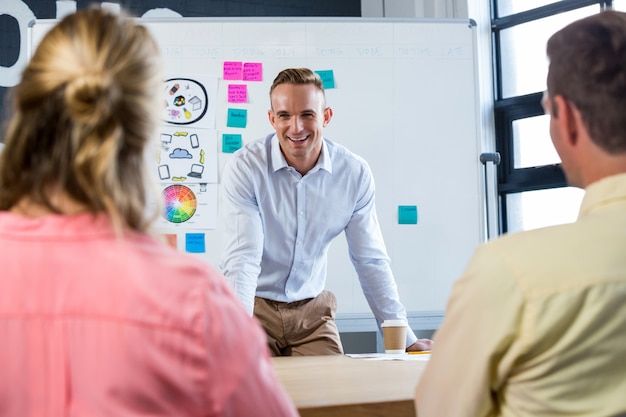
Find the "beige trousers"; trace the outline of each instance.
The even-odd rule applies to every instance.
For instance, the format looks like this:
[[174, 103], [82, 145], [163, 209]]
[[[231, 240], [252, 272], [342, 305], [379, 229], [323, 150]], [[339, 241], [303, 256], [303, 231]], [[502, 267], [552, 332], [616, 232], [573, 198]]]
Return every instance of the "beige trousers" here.
[[337, 304], [335, 295], [329, 291], [324, 291], [314, 298], [289, 303], [276, 301], [255, 297], [254, 314], [260, 322], [266, 332], [268, 344], [272, 356], [307, 356], [343, 354], [343, 349], [335, 321], [335, 316]]

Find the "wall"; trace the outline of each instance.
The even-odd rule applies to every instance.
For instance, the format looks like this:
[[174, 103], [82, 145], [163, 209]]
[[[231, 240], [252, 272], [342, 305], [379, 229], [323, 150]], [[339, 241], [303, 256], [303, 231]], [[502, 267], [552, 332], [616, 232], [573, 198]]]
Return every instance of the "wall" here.
[[468, 18], [471, 16], [468, 12], [468, 1], [464, 0], [365, 0], [361, 0], [362, 17], [408, 17], [431, 18]]
[[[121, 0], [114, 2], [100, 2], [103, 6], [117, 9], [121, 6], [135, 16], [202, 17], [246, 16], [361, 16], [360, 0], [317, 0], [313, 2], [303, 2], [299, 0]], [[93, 0], [63, 1], [41, 0], [0, 0], [0, 101], [2, 108], [0, 112], [0, 121], [5, 121], [8, 115], [5, 97], [9, 87], [16, 85], [19, 80], [20, 72], [26, 62], [26, 33], [28, 25], [33, 19], [44, 19], [59, 18], [70, 12], [87, 7], [94, 2]]]

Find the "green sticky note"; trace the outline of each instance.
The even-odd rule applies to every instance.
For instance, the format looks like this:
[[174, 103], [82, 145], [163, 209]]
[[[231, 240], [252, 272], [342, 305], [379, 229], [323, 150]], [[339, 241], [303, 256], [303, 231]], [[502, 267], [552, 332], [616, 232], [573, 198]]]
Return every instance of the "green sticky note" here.
[[417, 206], [398, 206], [398, 224], [417, 224], [418, 218]]
[[195, 253], [206, 253], [205, 242], [205, 233], [187, 233], [185, 236], [186, 252]]
[[315, 71], [320, 77], [322, 81], [324, 89], [330, 89], [335, 88], [335, 83], [333, 70], [317, 70], [319, 71]]
[[241, 109], [229, 108], [228, 111], [227, 123], [227, 127], [245, 128], [247, 123], [247, 109]]
[[222, 153], [232, 153], [241, 148], [242, 146], [242, 134], [222, 134]]

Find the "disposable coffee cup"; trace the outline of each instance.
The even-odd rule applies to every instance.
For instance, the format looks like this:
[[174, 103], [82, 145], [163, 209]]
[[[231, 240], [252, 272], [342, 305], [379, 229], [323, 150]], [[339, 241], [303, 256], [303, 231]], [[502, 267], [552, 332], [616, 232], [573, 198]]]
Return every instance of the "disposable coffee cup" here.
[[385, 353], [392, 354], [406, 353], [406, 336], [408, 323], [404, 320], [385, 320], [382, 324], [383, 337], [384, 339]]

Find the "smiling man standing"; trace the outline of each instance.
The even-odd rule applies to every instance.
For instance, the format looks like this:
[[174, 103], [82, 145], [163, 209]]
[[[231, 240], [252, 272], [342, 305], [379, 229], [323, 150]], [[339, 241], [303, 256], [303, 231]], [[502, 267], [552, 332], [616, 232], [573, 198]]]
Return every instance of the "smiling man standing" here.
[[[248, 145], [236, 152], [225, 168], [222, 177], [224, 201], [226, 247], [220, 266], [249, 313], [257, 317], [267, 333], [269, 348], [274, 356], [342, 354], [343, 350], [334, 318], [337, 302], [333, 294], [325, 289], [327, 253], [331, 241], [344, 230], [348, 244], [350, 256], [359, 278], [362, 289], [379, 325], [386, 319], [406, 319], [406, 311], [400, 301], [376, 214], [374, 198], [374, 181], [368, 164], [361, 158], [323, 136], [323, 130], [332, 119], [332, 109], [327, 107], [322, 82], [317, 73], [305, 68], [289, 68], [280, 72], [271, 86], [269, 120], [276, 132]], [[407, 350], [430, 350], [431, 340], [418, 339], [410, 329], [407, 336]]]

